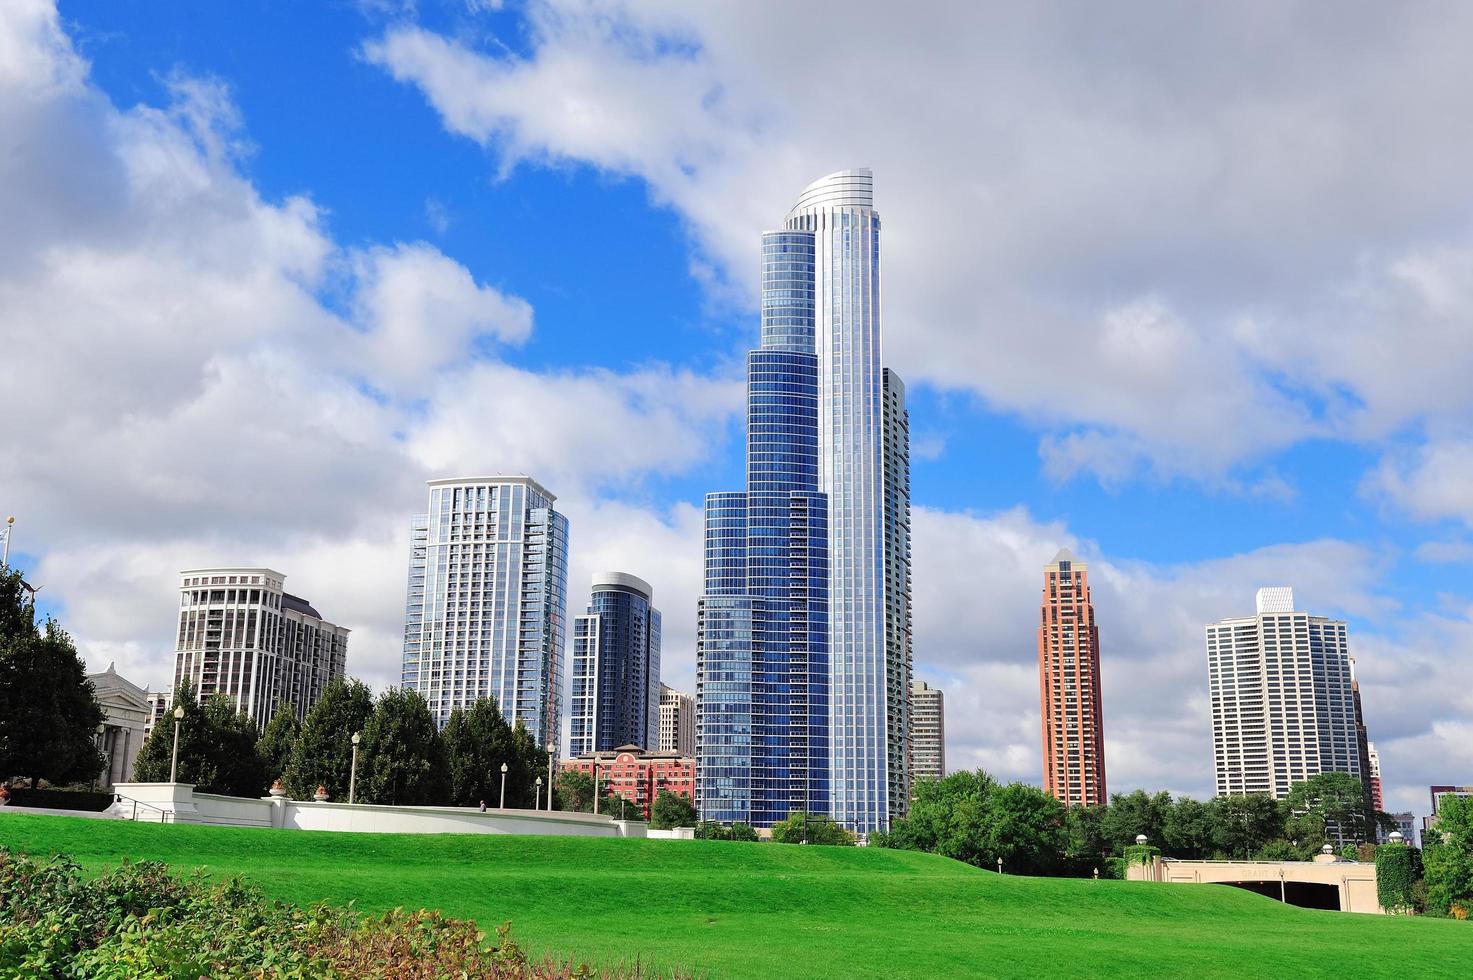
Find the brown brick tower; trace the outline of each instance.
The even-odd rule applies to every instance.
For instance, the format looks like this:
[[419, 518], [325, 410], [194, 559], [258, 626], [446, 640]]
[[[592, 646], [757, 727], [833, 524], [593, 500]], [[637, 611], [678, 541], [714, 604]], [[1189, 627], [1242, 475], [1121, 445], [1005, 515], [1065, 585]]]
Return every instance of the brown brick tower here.
[[1038, 637], [1043, 750], [1044, 789], [1067, 805], [1094, 805], [1107, 802], [1100, 681], [1099, 639], [1088, 587], [1087, 566], [1065, 548], [1045, 567]]

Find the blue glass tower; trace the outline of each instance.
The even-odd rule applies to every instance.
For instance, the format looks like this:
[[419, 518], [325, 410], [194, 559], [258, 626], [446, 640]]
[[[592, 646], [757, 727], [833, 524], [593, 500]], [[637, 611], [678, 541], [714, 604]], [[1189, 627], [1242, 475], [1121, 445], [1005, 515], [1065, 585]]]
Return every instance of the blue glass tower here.
[[699, 647], [698, 796], [704, 817], [766, 825], [798, 807], [799, 789], [809, 809], [826, 811], [861, 834], [884, 828], [909, 805], [908, 739], [911, 660], [908, 422], [902, 379], [883, 367], [880, 324], [880, 218], [873, 205], [873, 176], [867, 169], [828, 174], [803, 190], [781, 230], [763, 238], [762, 346], [749, 355], [747, 491], [707, 497], [706, 588], [701, 607]]
[[766, 233], [763, 242], [762, 346], [748, 356], [747, 491], [709, 494], [706, 503], [705, 588], [698, 609], [697, 736], [697, 804], [703, 819], [769, 826], [797, 810], [829, 812], [828, 643], [828, 509], [826, 496], [819, 491], [818, 359], [814, 349], [814, 237], [803, 230]]
[[653, 589], [641, 578], [621, 572], [596, 572], [587, 613], [574, 619], [572, 645], [570, 755], [609, 751], [631, 744], [653, 751], [658, 745], [661, 629], [661, 615], [652, 602]]

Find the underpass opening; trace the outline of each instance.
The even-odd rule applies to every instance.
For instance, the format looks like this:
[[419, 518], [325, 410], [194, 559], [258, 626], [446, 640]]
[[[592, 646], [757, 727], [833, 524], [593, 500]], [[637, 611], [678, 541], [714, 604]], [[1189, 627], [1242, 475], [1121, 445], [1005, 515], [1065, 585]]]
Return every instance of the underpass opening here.
[[1341, 907], [1338, 887], [1331, 884], [1272, 880], [1264, 881], [1220, 882], [1223, 884], [1260, 894], [1277, 901], [1281, 899], [1288, 904], [1306, 908], [1338, 911]]

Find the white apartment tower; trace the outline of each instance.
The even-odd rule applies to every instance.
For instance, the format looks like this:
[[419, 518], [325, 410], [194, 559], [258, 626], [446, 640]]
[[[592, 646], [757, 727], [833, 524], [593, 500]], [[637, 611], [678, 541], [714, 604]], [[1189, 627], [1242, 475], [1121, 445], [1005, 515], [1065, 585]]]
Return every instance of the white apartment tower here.
[[1346, 623], [1296, 610], [1291, 587], [1258, 589], [1255, 617], [1229, 619], [1206, 626], [1217, 795], [1264, 793], [1283, 799], [1294, 784], [1322, 772], [1338, 771], [1362, 778], [1352, 689], [1353, 665], [1348, 648]]
[[659, 699], [659, 725], [658, 752], [673, 752], [686, 757], [693, 757], [695, 753], [694, 697], [661, 684]]
[[523, 722], [539, 744], [556, 752], [561, 721], [568, 522], [553, 506], [556, 498], [537, 482], [523, 475], [429, 481], [428, 512], [413, 519], [401, 682], [405, 688], [420, 691], [441, 727], [456, 707], [468, 707], [481, 697], [494, 697], [507, 720]]
[[288, 701], [301, 721], [332, 679], [344, 676], [349, 629], [327, 622], [310, 603], [283, 590], [285, 575], [270, 568], [234, 568], [195, 569], [181, 573], [181, 603], [176, 642], [176, 663], [173, 690], [188, 682], [201, 700], [219, 692], [227, 695], [263, 728], [269, 722], [279, 701]]
[[909, 740], [911, 782], [920, 779], [940, 780], [945, 775], [944, 696], [942, 691], [919, 680], [913, 680], [910, 687]]

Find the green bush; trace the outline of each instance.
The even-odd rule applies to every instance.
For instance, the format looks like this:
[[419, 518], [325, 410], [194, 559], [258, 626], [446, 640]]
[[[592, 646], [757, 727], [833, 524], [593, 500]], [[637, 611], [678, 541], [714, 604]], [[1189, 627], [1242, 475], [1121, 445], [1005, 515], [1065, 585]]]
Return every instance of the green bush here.
[[9, 791], [11, 799], [10, 806], [98, 812], [105, 810], [113, 803], [115, 796], [110, 793], [79, 790], [49, 789], [32, 789], [24, 787], [11, 787]]
[[257, 889], [238, 878], [212, 884], [200, 873], [182, 879], [157, 862], [130, 863], [85, 882], [78, 866], [61, 856], [42, 863], [0, 847], [0, 976], [115, 979], [197, 977], [371, 978], [496, 977], [511, 980], [572, 980], [597, 976], [590, 968], [546, 960], [535, 962], [509, 937], [509, 923], [498, 928], [496, 941], [488, 946], [472, 921], [451, 919], [437, 912], [397, 910], [363, 920], [352, 910], [320, 904], [309, 910], [265, 899]]
[[1417, 910], [1416, 886], [1422, 877], [1421, 859], [1420, 851], [1404, 843], [1389, 843], [1378, 846], [1375, 856], [1378, 898], [1383, 908], [1389, 913], [1407, 913]]

